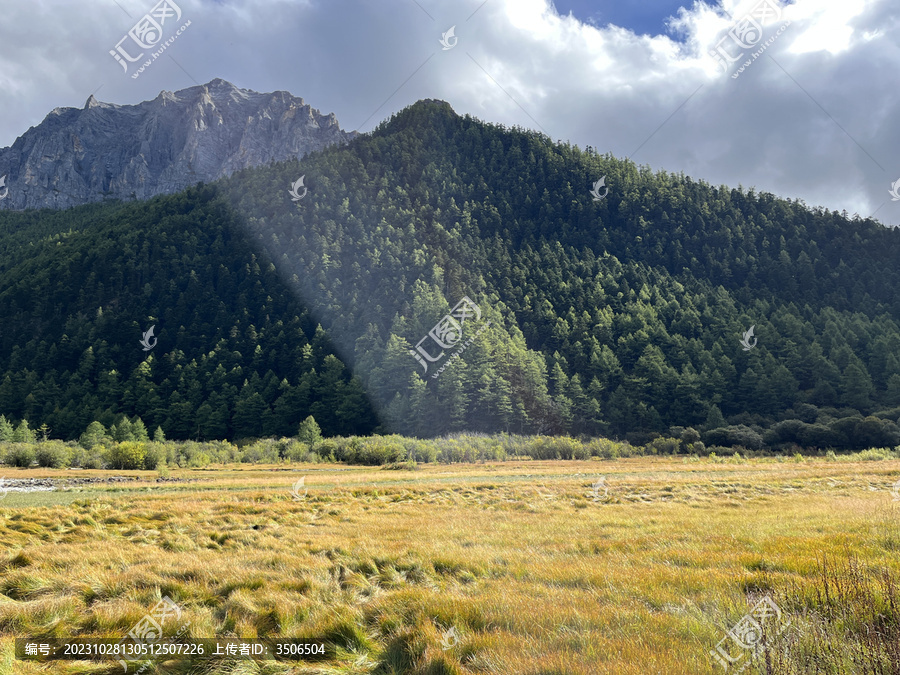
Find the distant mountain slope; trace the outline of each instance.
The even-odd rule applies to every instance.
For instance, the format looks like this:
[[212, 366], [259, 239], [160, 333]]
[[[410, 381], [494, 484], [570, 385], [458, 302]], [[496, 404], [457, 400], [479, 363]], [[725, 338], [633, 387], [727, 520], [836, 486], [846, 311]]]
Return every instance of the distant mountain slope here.
[[[263, 168], [222, 182], [236, 208], [285, 276], [296, 275], [298, 291], [397, 430], [425, 435], [456, 430], [538, 430], [623, 434], [666, 431], [668, 426], [717, 424], [722, 415], [761, 431], [788, 417], [823, 426], [843, 416], [879, 412], [896, 421], [900, 404], [900, 231], [763, 193], [715, 186], [554, 142], [542, 135], [458, 116], [444, 101], [422, 101], [404, 110], [349, 147], [329, 149], [302, 162]], [[495, 323], [457, 373], [433, 381], [408, 352], [463, 295], [475, 299]], [[298, 208], [280, 194], [302, 172], [310, 193]], [[597, 202], [589, 190], [603, 176], [610, 192]], [[740, 338], [753, 325], [758, 344], [745, 351]], [[815, 444], [846, 442], [816, 431]], [[531, 349], [542, 353], [540, 368], [532, 361]]]
[[56, 108], [41, 124], [28, 130], [9, 148], [0, 149], [0, 176], [5, 176], [9, 192], [4, 208], [62, 208], [98, 201], [105, 197], [144, 199], [159, 194], [176, 192], [200, 181], [210, 181], [230, 174], [236, 170], [297, 157], [352, 138], [357, 134], [341, 131], [334, 114], [324, 115], [285, 91], [263, 94], [239, 88], [218, 78], [206, 84], [174, 92], [162, 92], [153, 100], [134, 105], [103, 104], [91, 96], [83, 108]]
[[[89, 418], [135, 413], [175, 438], [286, 433], [300, 415], [313, 414], [329, 433], [352, 433], [379, 428], [423, 436], [466, 430], [618, 435], [640, 440], [690, 425], [702, 428], [709, 443], [755, 447], [762, 443], [838, 448], [900, 443], [900, 232], [769, 195], [705, 184], [551, 141], [542, 135], [458, 116], [445, 102], [422, 100], [347, 146], [333, 145], [298, 160], [242, 170], [219, 182], [139, 204], [91, 206], [68, 212], [0, 212], [0, 412], [75, 435]], [[445, 372], [410, 354], [424, 338], [430, 355], [455, 342], [451, 321], [436, 325], [466, 296], [476, 304], [462, 330], [473, 343]], [[150, 323], [158, 323], [159, 346], [148, 356], [137, 342]], [[309, 191], [297, 202], [287, 191], [301, 175]], [[603, 176], [610, 192], [597, 202], [589, 190]], [[754, 326], [749, 348], [740, 340]]]

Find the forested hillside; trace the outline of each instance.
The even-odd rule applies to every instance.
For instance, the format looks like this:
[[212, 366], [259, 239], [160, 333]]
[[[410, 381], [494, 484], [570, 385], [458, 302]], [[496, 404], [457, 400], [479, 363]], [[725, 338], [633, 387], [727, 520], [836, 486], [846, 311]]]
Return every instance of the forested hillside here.
[[[273, 266], [260, 260], [228, 209], [214, 200], [211, 187], [141, 203], [94, 205], [63, 211], [43, 211], [0, 215], [0, 355], [0, 408], [7, 417], [28, 419], [32, 428], [47, 423], [53, 437], [76, 438], [93, 419], [110, 426], [121, 414], [136, 415], [152, 430], [160, 425], [170, 437], [206, 439], [294, 434], [305, 416], [312, 413], [328, 433], [373, 431], [376, 420], [360, 386], [350, 375], [306, 310], [279, 281]], [[155, 324], [156, 346], [145, 352], [139, 340]]]
[[[425, 100], [399, 113], [372, 134], [293, 162], [242, 171], [225, 181], [142, 203], [99, 205], [62, 212], [0, 213], [0, 413], [51, 426], [53, 436], [76, 437], [93, 418], [108, 424], [123, 412], [174, 438], [227, 438], [294, 433], [298, 422], [312, 413], [327, 435], [390, 431], [425, 437], [463, 430], [615, 435], [638, 440], [679, 427], [701, 427], [710, 443], [755, 447], [764, 442], [840, 448], [900, 443], [896, 421], [900, 413], [900, 234], [879, 224], [736, 188], [717, 187], [552, 141], [541, 135], [457, 116], [446, 103]], [[409, 352], [464, 295], [477, 303], [482, 316], [463, 327], [468, 337], [480, 332], [456, 364], [435, 378]], [[149, 353], [140, 348], [141, 333], [155, 323], [160, 343]], [[287, 191], [302, 174], [309, 192], [297, 203]], [[604, 175], [609, 193], [596, 202], [589, 190]], [[752, 325], [758, 342], [746, 351], [739, 340]]]

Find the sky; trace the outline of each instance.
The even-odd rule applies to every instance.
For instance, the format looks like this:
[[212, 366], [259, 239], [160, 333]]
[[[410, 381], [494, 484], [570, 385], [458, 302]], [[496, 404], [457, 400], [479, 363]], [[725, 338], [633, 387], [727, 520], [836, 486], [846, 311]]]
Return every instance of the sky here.
[[163, 54], [135, 79], [136, 63], [126, 73], [110, 52], [120, 45], [130, 56], [139, 53], [128, 33], [158, 0], [31, 0], [25, 4], [5, 0], [0, 37], [0, 147], [7, 146], [56, 107], [82, 107], [92, 92], [102, 101], [126, 105], [219, 78], [256, 91], [288, 90], [324, 113], [334, 112], [342, 128], [364, 132], [423, 97], [447, 100], [460, 115], [468, 113], [486, 121], [524, 127], [644, 165], [720, 184], [766, 192], [894, 225], [900, 224], [900, 202], [889, 193], [900, 176], [900, 89], [895, 84], [900, 65], [900, 15], [889, 0], [798, 0], [783, 6], [772, 0], [724, 0], [719, 4], [663, 1], [505, 0], [172, 0], [182, 16], [171, 15], [162, 25], [163, 40], [174, 39]]
[[678, 9], [685, 5], [684, 1], [672, 0], [644, 0], [625, 2], [618, 0], [555, 0], [553, 4], [561, 16], [572, 14], [581, 21], [597, 27], [604, 27], [609, 24], [627, 28], [639, 35], [652, 35], [666, 34], [667, 19], [678, 15]]

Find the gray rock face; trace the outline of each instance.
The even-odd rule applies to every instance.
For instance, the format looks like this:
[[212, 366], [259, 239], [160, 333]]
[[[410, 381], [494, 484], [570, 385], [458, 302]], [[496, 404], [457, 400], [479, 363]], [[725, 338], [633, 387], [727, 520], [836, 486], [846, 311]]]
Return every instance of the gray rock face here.
[[219, 78], [208, 83], [175, 92], [162, 92], [153, 100], [131, 106], [101, 103], [92, 95], [82, 109], [58, 108], [16, 140], [11, 147], [0, 149], [0, 177], [6, 176], [7, 198], [0, 200], [0, 209], [63, 208], [109, 198], [144, 199], [158, 194], [175, 192], [201, 181], [211, 181], [247, 167], [295, 158], [353, 138], [358, 133], [341, 131], [334, 114], [325, 115], [285, 91], [263, 94], [237, 87]]

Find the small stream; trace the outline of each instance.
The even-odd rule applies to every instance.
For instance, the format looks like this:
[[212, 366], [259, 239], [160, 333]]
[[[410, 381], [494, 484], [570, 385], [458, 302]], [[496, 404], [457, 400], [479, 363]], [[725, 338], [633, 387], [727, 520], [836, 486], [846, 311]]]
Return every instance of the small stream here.
[[[8, 493], [25, 493], [55, 491], [68, 488], [90, 485], [107, 485], [133, 482], [141, 480], [147, 481], [152, 479], [129, 476], [110, 476], [106, 477], [64, 478], [10, 478], [0, 477], [0, 499]], [[194, 482], [202, 479], [156, 478], [155, 482], [159, 483], [188, 482]]]

